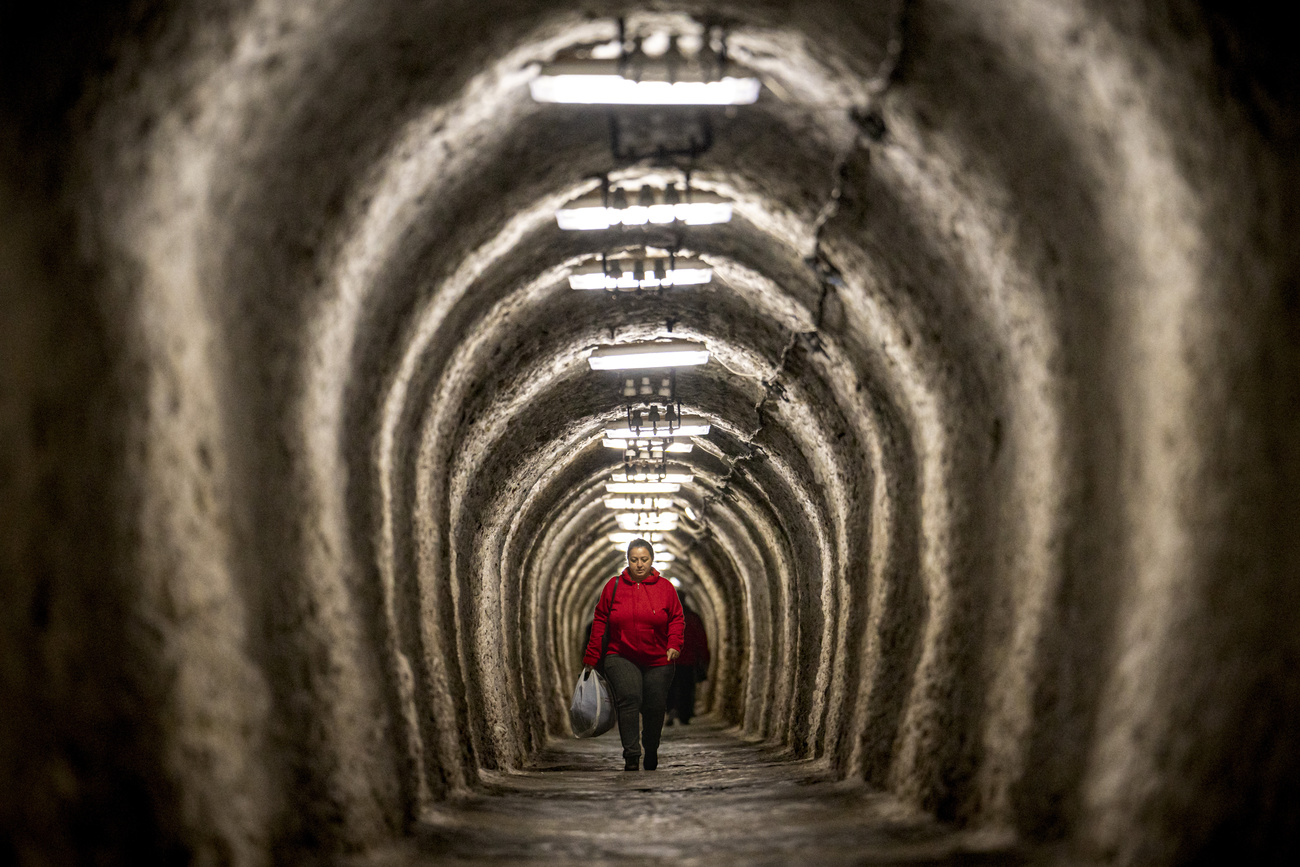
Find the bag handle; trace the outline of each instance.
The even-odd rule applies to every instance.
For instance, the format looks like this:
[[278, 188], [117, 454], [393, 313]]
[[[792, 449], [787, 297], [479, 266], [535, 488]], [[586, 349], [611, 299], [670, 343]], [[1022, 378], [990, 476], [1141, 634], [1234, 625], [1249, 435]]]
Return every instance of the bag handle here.
[[604, 659], [607, 653], [610, 636], [611, 621], [610, 621], [616, 597], [620, 576], [616, 576], [611, 598], [611, 602], [607, 615], [606, 627], [602, 637], [600, 657], [597, 666], [603, 665]]

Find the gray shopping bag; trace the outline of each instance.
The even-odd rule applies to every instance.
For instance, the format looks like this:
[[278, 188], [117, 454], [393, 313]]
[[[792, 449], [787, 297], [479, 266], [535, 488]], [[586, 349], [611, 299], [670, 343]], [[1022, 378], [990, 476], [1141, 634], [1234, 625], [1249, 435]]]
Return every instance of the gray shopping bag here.
[[574, 691], [569, 713], [571, 726], [575, 736], [579, 738], [596, 737], [610, 730], [616, 722], [616, 718], [610, 690], [606, 680], [598, 671], [585, 671], [579, 678]]

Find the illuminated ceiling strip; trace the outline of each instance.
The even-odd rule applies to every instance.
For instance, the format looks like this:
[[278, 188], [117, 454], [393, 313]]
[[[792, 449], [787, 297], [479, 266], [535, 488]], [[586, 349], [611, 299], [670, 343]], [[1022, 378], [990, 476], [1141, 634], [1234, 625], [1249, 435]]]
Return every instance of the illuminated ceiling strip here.
[[645, 521], [670, 521], [675, 522], [680, 518], [676, 513], [669, 511], [628, 511], [624, 512], [616, 513], [615, 517], [617, 521], [621, 522], [628, 521], [634, 522]]
[[690, 341], [650, 341], [599, 347], [589, 356], [589, 364], [592, 370], [624, 370], [657, 369], [674, 367], [703, 365], [709, 360], [709, 351], [704, 344]]
[[645, 482], [652, 481], [682, 484], [690, 484], [694, 479], [693, 474], [669, 472], [661, 475], [653, 473], [634, 473], [630, 479], [625, 473], [615, 473], [610, 479], [614, 482]]
[[654, 532], [671, 532], [674, 528], [649, 528], [641, 529], [629, 528], [626, 532], [636, 532], [644, 534], [651, 534]]
[[[671, 433], [675, 436], [705, 436], [710, 432], [711, 426], [709, 422], [701, 417], [689, 415], [683, 415], [678, 423], [673, 428]], [[621, 423], [617, 426], [607, 427], [604, 432], [604, 437], [608, 439], [631, 439], [639, 436], [644, 437], [654, 430], [654, 426], [647, 422], [638, 430], [634, 431], [625, 423]], [[665, 435], [668, 431], [666, 423], [660, 422], [659, 427]]]
[[[602, 230], [620, 225], [624, 226], [663, 225], [679, 222], [693, 226], [727, 223], [733, 218], [733, 204], [715, 193], [704, 191], [688, 191], [690, 202], [665, 202], [666, 191], [643, 187], [638, 190], [619, 190], [628, 194], [637, 193], [637, 204], [627, 202], [628, 195], [617, 196], [618, 200], [607, 207], [602, 193], [590, 193], [576, 199], [557, 211], [556, 218], [560, 229], [569, 231]], [[649, 190], [650, 195], [641, 195]], [[649, 204], [641, 200], [655, 202]]]
[[674, 205], [633, 206], [623, 209], [608, 208], [602, 205], [580, 205], [576, 203], [556, 212], [557, 223], [563, 231], [605, 230], [619, 225], [634, 226], [650, 224], [659, 225], [681, 222], [693, 226], [728, 223], [733, 218], [733, 207], [731, 203], [693, 202]]
[[607, 509], [617, 510], [669, 509], [674, 505], [675, 501], [670, 498], [607, 498], [602, 502]]
[[617, 525], [620, 530], [645, 532], [656, 531], [675, 531], [679, 526], [677, 520], [644, 520], [626, 519], [617, 521]]
[[[626, 290], [667, 288], [678, 286], [708, 284], [712, 278], [712, 268], [701, 260], [691, 257], [679, 257], [670, 263], [668, 257], [651, 257], [643, 259], [619, 258], [615, 259], [597, 260], [573, 268], [568, 281], [572, 289], [592, 291], [605, 290]], [[641, 274], [637, 275], [637, 262], [641, 265]]]
[[675, 522], [640, 522], [636, 523], [620, 522], [618, 525], [621, 530], [631, 532], [672, 532], [679, 528]]
[[608, 539], [616, 545], [620, 545], [625, 546], [638, 538], [643, 538], [649, 542], [656, 543], [664, 540], [663, 534], [659, 533], [651, 533], [643, 536], [639, 534], [631, 532], [618, 532], [609, 534]]
[[761, 92], [761, 83], [758, 78], [747, 75], [728, 75], [716, 80], [699, 80], [699, 71], [693, 77], [689, 68], [677, 71], [677, 80], [669, 81], [668, 65], [651, 61], [640, 64], [640, 81], [621, 75], [619, 61], [591, 59], [551, 63], [544, 65], [539, 76], [530, 82], [530, 94], [536, 102], [560, 104], [601, 105], [744, 105], [756, 102]]
[[680, 483], [652, 482], [617, 482], [606, 484], [606, 492], [613, 494], [665, 494], [678, 493], [681, 487]]
[[[660, 450], [669, 454], [683, 454], [690, 453], [693, 449], [693, 444], [688, 440], [682, 439], [646, 438], [633, 440], [627, 439], [602, 439], [602, 445], [607, 448], [616, 449], [625, 451], [630, 448], [654, 451]], [[667, 446], [662, 445], [667, 441]]]

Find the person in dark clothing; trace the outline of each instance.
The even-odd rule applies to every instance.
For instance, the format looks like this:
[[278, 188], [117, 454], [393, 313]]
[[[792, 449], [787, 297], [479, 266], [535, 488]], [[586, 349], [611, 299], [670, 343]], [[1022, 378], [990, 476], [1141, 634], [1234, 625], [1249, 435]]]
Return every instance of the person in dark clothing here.
[[684, 631], [683, 612], [674, 586], [653, 568], [653, 549], [644, 539], [635, 539], [627, 549], [628, 568], [607, 583], [596, 606], [590, 635], [584, 659], [584, 672], [600, 664], [602, 640], [608, 631], [607, 653], [603, 662], [605, 675], [613, 691], [626, 771], [638, 771], [642, 745], [645, 749], [644, 770], [655, 770], [658, 765], [658, 750], [667, 702], [667, 694], [674, 675], [674, 662], [682, 651]]
[[668, 704], [669, 714], [667, 724], [672, 726], [674, 719], [688, 725], [694, 715], [696, 684], [706, 679], [710, 655], [707, 638], [702, 619], [688, 604], [686, 597], [681, 596], [684, 621], [684, 635], [682, 655], [678, 658], [674, 679], [669, 693]]

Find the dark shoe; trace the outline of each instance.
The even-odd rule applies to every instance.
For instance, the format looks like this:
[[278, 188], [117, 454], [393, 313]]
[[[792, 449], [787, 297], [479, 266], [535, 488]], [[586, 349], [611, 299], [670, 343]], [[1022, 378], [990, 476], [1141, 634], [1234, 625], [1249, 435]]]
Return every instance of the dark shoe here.
[[658, 761], [656, 752], [648, 752], [645, 754], [644, 767], [645, 771], [653, 771], [657, 769]]
[[[639, 771], [639, 757], [634, 757], [632, 758], [625, 759], [625, 764], [624, 771]], [[647, 760], [647, 766], [649, 763], [648, 758]]]

